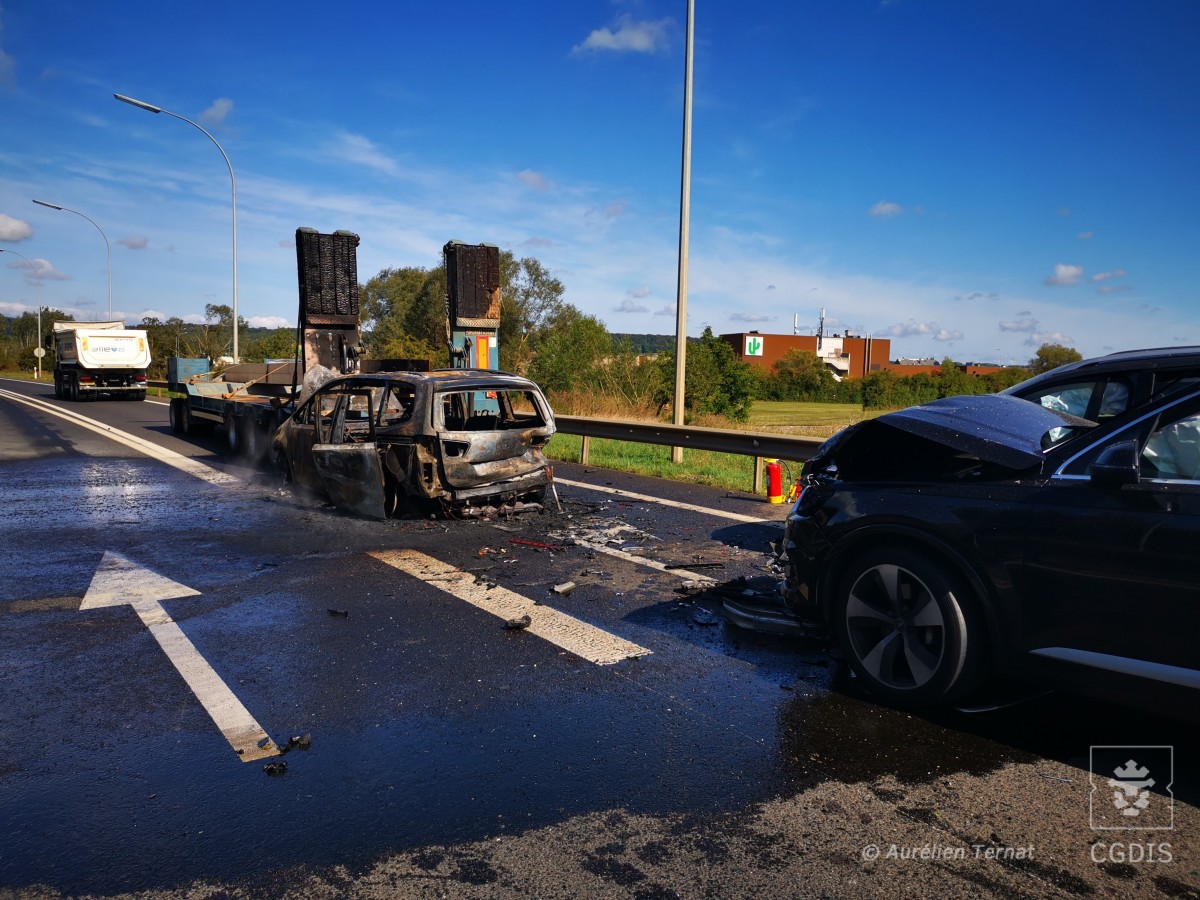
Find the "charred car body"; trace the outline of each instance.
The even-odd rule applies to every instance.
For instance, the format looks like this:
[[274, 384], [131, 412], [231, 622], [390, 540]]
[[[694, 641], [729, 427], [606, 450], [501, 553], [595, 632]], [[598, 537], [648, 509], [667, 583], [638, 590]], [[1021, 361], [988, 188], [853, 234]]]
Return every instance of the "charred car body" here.
[[786, 523], [786, 600], [798, 614], [828, 623], [863, 686], [894, 704], [912, 706], [943, 703], [964, 695], [996, 675], [1152, 703], [1176, 714], [1195, 707], [1200, 671], [1194, 636], [1200, 618], [1200, 579], [1196, 565], [1200, 534], [1200, 392], [1191, 386], [1100, 425], [1004, 395], [949, 398], [863, 422], [834, 435], [805, 466], [803, 491]]
[[514, 375], [482, 370], [456, 370], [363, 374], [333, 378], [318, 387], [277, 430], [272, 442], [277, 466], [294, 482], [324, 494], [338, 507], [353, 513], [378, 518], [439, 506], [450, 515], [483, 515], [495, 509], [539, 509], [552, 476], [542, 449], [556, 431], [551, 408], [535, 383]]

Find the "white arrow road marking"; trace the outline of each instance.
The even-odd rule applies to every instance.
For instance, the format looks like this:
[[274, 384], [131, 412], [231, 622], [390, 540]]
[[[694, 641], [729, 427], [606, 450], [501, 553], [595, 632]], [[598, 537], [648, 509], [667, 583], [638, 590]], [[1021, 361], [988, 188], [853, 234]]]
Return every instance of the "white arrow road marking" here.
[[80, 610], [129, 604], [133, 608], [240, 758], [246, 762], [280, 754], [279, 749], [162, 607], [158, 601], [196, 595], [200, 592], [133, 563], [118, 554], [108, 551], [104, 555], [80, 606]]
[[371, 551], [370, 556], [505, 620], [529, 616], [531, 623], [526, 630], [582, 658], [599, 665], [613, 664], [626, 659], [650, 655], [652, 651], [547, 606], [537, 604], [530, 599], [498, 586], [489, 588], [484, 584], [477, 584], [473, 574], [462, 571], [426, 555], [412, 550]]

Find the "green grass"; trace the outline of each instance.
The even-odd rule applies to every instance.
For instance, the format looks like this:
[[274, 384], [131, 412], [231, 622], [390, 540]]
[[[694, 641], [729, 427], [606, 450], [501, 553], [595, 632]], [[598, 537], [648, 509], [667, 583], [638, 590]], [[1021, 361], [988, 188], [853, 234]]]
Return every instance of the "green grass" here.
[[[745, 456], [690, 449], [684, 449], [684, 463], [677, 465], [671, 461], [671, 448], [666, 446], [593, 438], [590, 442], [589, 465], [637, 474], [663, 477], [690, 483], [712, 485], [747, 492], [753, 491], [754, 458]], [[547, 447], [547, 455], [553, 459], [580, 463], [582, 442], [581, 436], [558, 433]]]
[[[716, 486], [746, 492], [753, 492], [754, 459], [749, 456], [685, 449], [683, 463], [677, 465], [671, 461], [671, 447], [601, 439], [591, 439], [588, 464], [624, 472], [670, 478], [679, 481]], [[851, 404], [756, 401], [752, 408], [749, 422], [739, 427], [745, 430], [771, 430], [823, 438], [864, 417], [861, 407]], [[582, 437], [560, 433], [553, 438], [548, 447], [548, 457], [569, 462], [580, 462]], [[784, 482], [799, 475], [800, 462], [785, 462]], [[706, 425], [729, 428], [733, 426], [705, 421]]]
[[754, 401], [751, 409], [749, 425], [751, 430], [762, 427], [796, 426], [809, 428], [826, 427], [843, 427], [864, 418], [862, 407], [856, 404], [791, 402], [787, 401]]

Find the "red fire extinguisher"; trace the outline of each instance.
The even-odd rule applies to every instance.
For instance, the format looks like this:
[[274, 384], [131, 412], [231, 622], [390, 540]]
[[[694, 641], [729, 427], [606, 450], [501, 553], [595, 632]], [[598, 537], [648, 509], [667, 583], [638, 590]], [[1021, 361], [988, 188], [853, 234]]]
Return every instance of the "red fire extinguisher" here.
[[782, 472], [780, 463], [776, 459], [767, 460], [766, 469], [768, 480], [768, 498], [770, 503], [775, 504], [780, 504], [783, 502], [782, 477]]

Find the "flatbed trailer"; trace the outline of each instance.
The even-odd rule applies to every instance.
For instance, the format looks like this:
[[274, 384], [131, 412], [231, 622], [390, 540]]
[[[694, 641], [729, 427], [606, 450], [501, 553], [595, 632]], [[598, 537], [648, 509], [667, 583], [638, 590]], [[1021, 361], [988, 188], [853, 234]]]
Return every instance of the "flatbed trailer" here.
[[175, 433], [194, 434], [220, 427], [224, 430], [226, 446], [230, 453], [245, 456], [255, 463], [267, 457], [273, 432], [287, 415], [301, 386], [295, 360], [269, 360], [259, 363], [242, 363], [211, 371], [207, 359], [173, 357], [168, 360], [168, 383], [170, 390], [184, 396], [171, 398], [169, 411], [171, 428]]

